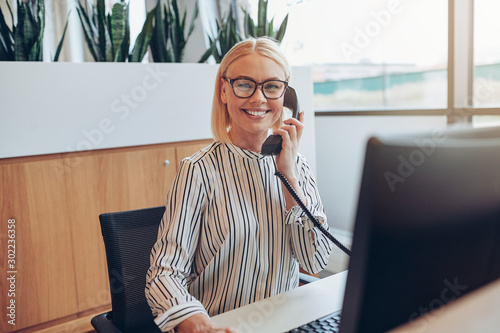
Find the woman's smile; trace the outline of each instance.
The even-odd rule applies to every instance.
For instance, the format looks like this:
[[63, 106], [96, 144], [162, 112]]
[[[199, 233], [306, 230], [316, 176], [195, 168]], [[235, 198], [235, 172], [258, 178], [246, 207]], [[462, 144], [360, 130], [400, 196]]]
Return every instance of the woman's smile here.
[[252, 109], [242, 109], [243, 111], [249, 115], [257, 117], [262, 117], [266, 115], [271, 110]]

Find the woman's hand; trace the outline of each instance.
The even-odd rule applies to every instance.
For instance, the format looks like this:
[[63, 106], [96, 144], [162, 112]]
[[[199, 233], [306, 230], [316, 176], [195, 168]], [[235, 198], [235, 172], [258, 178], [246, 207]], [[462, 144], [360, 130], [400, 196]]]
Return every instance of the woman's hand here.
[[218, 327], [210, 320], [208, 316], [202, 313], [198, 313], [191, 316], [182, 322], [175, 328], [178, 333], [238, 333], [235, 329], [227, 327], [224, 328]]
[[[282, 136], [282, 150], [276, 157], [277, 171], [281, 172], [289, 182], [303, 201], [304, 199], [303, 193], [298, 185], [298, 177], [296, 168], [297, 162], [296, 163], [299, 143], [303, 132], [304, 127], [303, 123], [304, 117], [304, 113], [300, 112], [298, 119], [290, 118], [284, 121], [284, 126], [273, 133]], [[290, 209], [297, 204], [286, 188], [283, 186], [286, 204], [286, 208]]]
[[284, 125], [273, 133], [282, 136], [282, 149], [276, 158], [277, 168], [287, 179], [296, 177], [296, 161], [299, 143], [303, 132], [304, 124], [303, 126], [304, 113], [300, 112], [298, 119], [290, 118], [284, 121]]

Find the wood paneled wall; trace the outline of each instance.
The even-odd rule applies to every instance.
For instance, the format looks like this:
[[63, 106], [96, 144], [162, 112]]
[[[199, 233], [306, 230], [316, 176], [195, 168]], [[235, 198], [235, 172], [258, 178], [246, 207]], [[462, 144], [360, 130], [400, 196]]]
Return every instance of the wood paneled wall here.
[[[190, 142], [161, 144], [144, 146], [4, 159], [0, 161], [0, 196], [1, 204], [0, 245], [2, 256], [0, 260], [1, 279], [8, 282], [0, 288], [0, 306], [3, 310], [0, 331], [5, 332], [33, 332], [41, 329], [45, 332], [86, 332], [92, 330], [89, 318], [111, 307], [105, 252], [98, 217], [101, 213], [151, 207], [163, 205], [168, 190], [176, 174], [179, 161], [211, 143], [211, 139]], [[16, 305], [14, 310], [6, 310], [12, 302]], [[6, 316], [10, 312], [16, 317]]]

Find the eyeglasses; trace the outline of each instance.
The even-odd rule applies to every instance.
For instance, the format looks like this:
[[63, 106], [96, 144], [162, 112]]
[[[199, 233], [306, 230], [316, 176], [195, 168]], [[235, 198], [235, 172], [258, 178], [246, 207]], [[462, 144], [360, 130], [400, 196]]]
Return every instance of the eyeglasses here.
[[255, 92], [258, 86], [261, 86], [262, 93], [266, 98], [271, 100], [280, 98], [284, 93], [288, 85], [288, 82], [279, 80], [267, 80], [263, 82], [259, 83], [249, 78], [242, 78], [230, 79], [226, 77], [225, 78], [231, 85], [234, 93], [236, 97], [243, 98], [250, 98]]

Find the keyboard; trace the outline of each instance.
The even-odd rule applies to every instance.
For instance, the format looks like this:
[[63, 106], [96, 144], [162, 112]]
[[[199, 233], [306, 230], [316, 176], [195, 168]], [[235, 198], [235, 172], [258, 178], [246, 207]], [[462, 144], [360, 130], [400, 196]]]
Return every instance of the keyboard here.
[[341, 314], [341, 310], [340, 310], [305, 324], [301, 326], [288, 331], [288, 333], [303, 332], [315, 332], [319, 333], [330, 332], [338, 332], [339, 330]]

